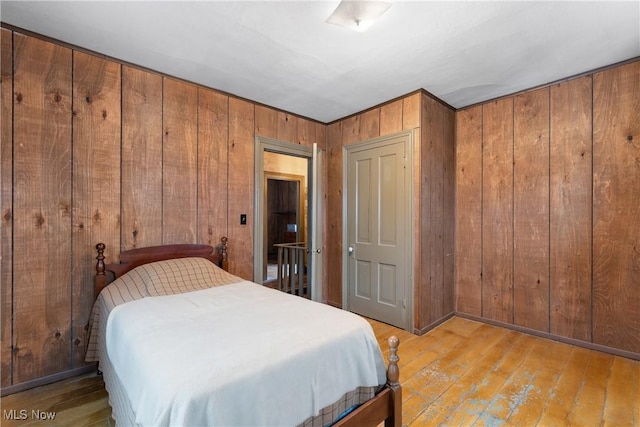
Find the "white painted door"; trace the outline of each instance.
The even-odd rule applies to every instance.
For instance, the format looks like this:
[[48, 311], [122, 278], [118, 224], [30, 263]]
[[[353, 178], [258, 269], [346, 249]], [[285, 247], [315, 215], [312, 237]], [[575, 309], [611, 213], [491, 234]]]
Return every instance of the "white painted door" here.
[[410, 328], [408, 321], [409, 274], [410, 261], [408, 252], [410, 237], [410, 176], [406, 167], [408, 144], [406, 135], [352, 148], [347, 147], [347, 179], [345, 196], [347, 219], [346, 248], [348, 292], [347, 306], [350, 311], [406, 329]]

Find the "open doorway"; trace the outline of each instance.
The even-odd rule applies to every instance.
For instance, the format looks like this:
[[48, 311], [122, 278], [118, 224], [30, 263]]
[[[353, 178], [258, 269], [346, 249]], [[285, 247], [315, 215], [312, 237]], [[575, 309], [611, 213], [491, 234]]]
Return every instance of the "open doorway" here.
[[[302, 215], [301, 190], [304, 177], [288, 178], [265, 173], [266, 189], [265, 197], [266, 209], [266, 225], [264, 230], [264, 236], [266, 243], [266, 257], [269, 267], [277, 263], [278, 244], [304, 242], [304, 228], [301, 219]], [[275, 272], [270, 268], [267, 274], [267, 280], [271, 281], [275, 280]]]
[[[301, 175], [264, 170], [264, 206], [265, 218], [264, 227], [262, 231], [264, 243], [263, 258], [264, 262], [263, 273], [263, 284], [272, 287], [276, 287], [277, 275], [278, 256], [282, 249], [283, 245], [300, 245], [306, 249], [307, 233], [307, 175]], [[306, 164], [306, 159], [272, 153], [265, 153], [265, 160], [272, 156], [292, 157], [288, 159], [282, 159], [286, 163], [297, 163], [302, 160]], [[304, 266], [306, 271], [306, 253]]]
[[[314, 144], [310, 147], [281, 141], [256, 135], [255, 146], [255, 196], [254, 237], [254, 282], [269, 285], [274, 271], [273, 255], [276, 254], [277, 260], [276, 274], [286, 275], [273, 286], [285, 292], [303, 296], [318, 301], [322, 301], [323, 252], [322, 227], [324, 206], [321, 202], [322, 186], [320, 175], [322, 168], [323, 151]], [[273, 217], [269, 219], [269, 208], [281, 218], [277, 220]], [[278, 203], [270, 200], [270, 193], [281, 199]], [[293, 205], [298, 206], [294, 216]]]
[[263, 254], [262, 283], [267, 286], [287, 291], [301, 296], [310, 297], [307, 284], [307, 238], [308, 212], [308, 182], [309, 158], [275, 152], [265, 151], [263, 155], [263, 194], [264, 218], [262, 230]]

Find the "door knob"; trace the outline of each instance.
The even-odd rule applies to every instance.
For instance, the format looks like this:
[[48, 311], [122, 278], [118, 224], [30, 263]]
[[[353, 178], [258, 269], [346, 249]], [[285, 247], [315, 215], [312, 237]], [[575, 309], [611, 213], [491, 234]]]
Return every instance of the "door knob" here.
[[348, 249], [348, 253], [349, 255], [353, 255], [354, 254], [354, 250], [355, 250], [353, 246], [349, 246]]

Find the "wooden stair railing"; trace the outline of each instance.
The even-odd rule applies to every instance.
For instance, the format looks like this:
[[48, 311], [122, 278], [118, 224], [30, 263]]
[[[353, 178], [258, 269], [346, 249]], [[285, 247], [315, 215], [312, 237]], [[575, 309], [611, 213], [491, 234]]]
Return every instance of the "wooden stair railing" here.
[[291, 243], [273, 244], [278, 249], [277, 286], [278, 290], [295, 295], [304, 296], [305, 274], [304, 255], [306, 251], [306, 242], [295, 242]]

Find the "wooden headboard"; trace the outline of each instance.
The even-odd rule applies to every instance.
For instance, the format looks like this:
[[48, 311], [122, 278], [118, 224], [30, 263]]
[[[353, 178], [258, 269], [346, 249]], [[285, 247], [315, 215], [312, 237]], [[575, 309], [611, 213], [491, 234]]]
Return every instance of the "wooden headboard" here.
[[107, 246], [103, 243], [98, 243], [96, 246], [97, 253], [96, 274], [94, 281], [94, 299], [96, 299], [101, 290], [114, 280], [138, 266], [152, 262], [171, 259], [190, 257], [201, 257], [209, 260], [228, 272], [228, 241], [227, 237], [222, 237], [220, 245], [216, 248], [209, 245], [201, 244], [176, 244], [146, 247], [133, 249], [121, 252], [119, 258], [121, 262], [105, 264], [104, 259], [105, 259], [104, 252]]

